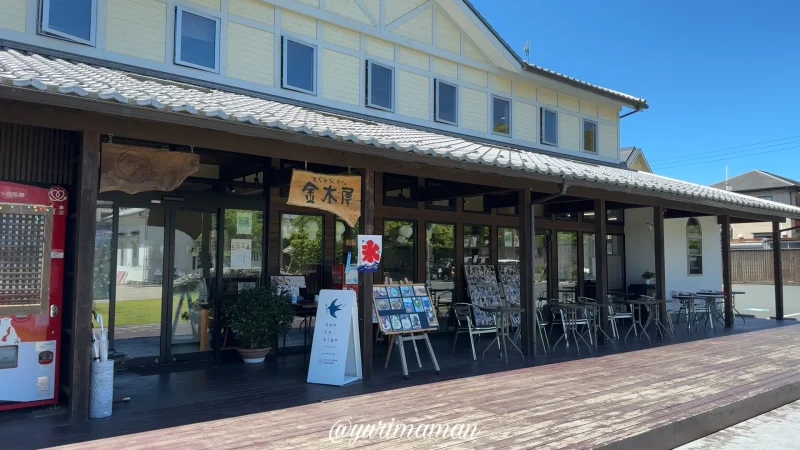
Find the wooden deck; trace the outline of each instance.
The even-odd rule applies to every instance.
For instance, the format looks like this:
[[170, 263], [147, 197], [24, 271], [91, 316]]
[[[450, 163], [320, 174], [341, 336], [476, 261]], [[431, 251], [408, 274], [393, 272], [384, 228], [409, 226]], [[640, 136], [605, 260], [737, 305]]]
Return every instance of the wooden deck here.
[[[33, 419], [23, 414], [0, 415], [0, 434], [8, 448], [29, 448], [59, 445], [90, 449], [213, 448], [395, 448], [412, 449], [443, 448], [671, 448], [800, 398], [800, 327], [763, 320], [748, 320], [748, 324], [707, 339], [688, 339], [668, 346], [631, 343], [615, 352], [608, 346], [598, 354], [580, 359], [562, 353], [522, 363], [517, 356], [509, 367], [493, 360], [472, 362], [467, 346], [459, 346], [455, 356], [449, 356], [449, 340], [439, 339], [435, 342], [443, 374], [435, 375], [422, 352], [424, 368], [412, 371], [410, 380], [403, 380], [396, 363], [386, 371], [377, 367], [375, 378], [340, 388], [305, 384], [305, 368], [300, 356], [283, 358], [265, 366], [249, 367], [234, 364], [162, 374], [119, 372], [116, 393], [133, 397], [130, 403], [116, 405], [113, 418], [77, 425], [62, 425], [57, 416]], [[329, 441], [330, 426], [344, 418], [355, 424], [390, 422], [409, 424], [465, 423], [478, 425], [474, 440], [457, 440], [361, 439], [351, 446], [346, 440], [334, 444]]]

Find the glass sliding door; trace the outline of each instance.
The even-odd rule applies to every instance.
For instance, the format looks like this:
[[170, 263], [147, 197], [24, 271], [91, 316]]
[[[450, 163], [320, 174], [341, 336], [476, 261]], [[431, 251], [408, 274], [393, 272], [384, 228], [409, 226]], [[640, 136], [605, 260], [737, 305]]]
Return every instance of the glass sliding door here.
[[437, 313], [445, 315], [452, 304], [455, 291], [455, 280], [457, 276], [456, 270], [455, 225], [443, 223], [426, 223], [426, 279]]
[[383, 279], [385, 283], [398, 283], [406, 279], [411, 282], [416, 282], [416, 222], [399, 220], [385, 220], [383, 226], [383, 249], [381, 265], [383, 273]]
[[113, 328], [113, 342], [112, 347], [124, 360], [148, 358], [157, 362], [162, 353], [162, 318], [164, 306], [164, 285], [166, 208], [130, 207], [120, 206], [117, 215], [117, 229], [116, 272], [114, 277]]
[[208, 352], [212, 349], [211, 344], [212, 330], [210, 322], [211, 312], [214, 305], [214, 282], [217, 255], [216, 242], [216, 233], [217, 214], [212, 212], [178, 209], [174, 213], [172, 224], [173, 233], [171, 266], [173, 274], [170, 313], [170, 351], [175, 360], [182, 359], [178, 355], [190, 353]]
[[548, 231], [537, 231], [535, 235], [535, 246], [534, 251], [535, 263], [534, 267], [535, 275], [535, 279], [534, 298], [550, 298], [548, 287], [549, 273], [550, 243], [550, 235]]
[[577, 296], [578, 268], [578, 253], [577, 232], [557, 232], [558, 282], [558, 292], [559, 298], [566, 300], [575, 300]]

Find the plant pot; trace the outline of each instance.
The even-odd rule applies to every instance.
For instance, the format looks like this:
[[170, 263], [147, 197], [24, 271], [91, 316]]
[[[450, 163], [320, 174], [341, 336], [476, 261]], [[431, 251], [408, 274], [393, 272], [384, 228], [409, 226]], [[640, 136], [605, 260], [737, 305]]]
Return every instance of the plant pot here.
[[267, 354], [271, 350], [268, 346], [267, 348], [257, 349], [251, 349], [239, 348], [237, 349], [240, 355], [245, 363], [250, 363], [254, 364], [259, 363], [263, 363]]

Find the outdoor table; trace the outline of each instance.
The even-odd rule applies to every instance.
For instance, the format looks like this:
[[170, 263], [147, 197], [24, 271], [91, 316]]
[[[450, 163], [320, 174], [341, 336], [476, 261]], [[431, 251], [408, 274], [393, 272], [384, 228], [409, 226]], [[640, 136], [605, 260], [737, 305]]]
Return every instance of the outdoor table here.
[[[501, 349], [502, 356], [504, 356], [506, 364], [508, 364], [508, 348], [506, 342], [510, 343], [512, 347], [518, 351], [524, 360], [524, 355], [521, 350], [510, 337], [510, 331], [512, 320], [512, 314], [524, 312], [524, 308], [516, 306], [482, 306], [480, 309], [495, 316], [495, 323], [498, 330], [496, 336], [485, 349], [481, 356], [483, 360], [486, 352], [496, 341]], [[499, 345], [502, 341], [502, 346]]]
[[[564, 339], [567, 347], [569, 346], [568, 335], [568, 328], [572, 330], [573, 337], [578, 355], [580, 355], [578, 336], [585, 343], [591, 352], [592, 343], [586, 341], [582, 334], [577, 333], [577, 321], [579, 320], [577, 316], [579, 311], [585, 311], [588, 309], [593, 309], [593, 307], [585, 303], [566, 302], [558, 301], [550, 301], [549, 303], [552, 307], [566, 311], [565, 323], [562, 323], [563, 331], [562, 335], [553, 346], [553, 353], [561, 340]], [[590, 319], [587, 316], [586, 320], [588, 325]], [[592, 325], [589, 325], [590, 333]], [[590, 340], [591, 342], [591, 333]]]
[[607, 302], [582, 302], [580, 303], [591, 307], [594, 309], [593, 318], [593, 326], [592, 326], [594, 337], [594, 343], [596, 351], [598, 346], [597, 332], [598, 330], [612, 343], [612, 347], [616, 347], [613, 339], [607, 334], [601, 325], [602, 308], [605, 308], [615, 306], [615, 302], [605, 303]]
[[[701, 291], [696, 294], [697, 296], [701, 296], [709, 302], [708, 297], [713, 297], [716, 301], [716, 299], [720, 299], [724, 300], [724, 292], [720, 291]], [[743, 315], [736, 309], [735, 304], [735, 295], [739, 294], [744, 296], [745, 292], [741, 291], [731, 291], [732, 300], [734, 317], [737, 315], [744, 321], [742, 322], [745, 323], [745, 319]], [[724, 328], [724, 316], [720, 313], [717, 312], [716, 315], [718, 319], [721, 319], [721, 323]], [[716, 305], [714, 304], [714, 311], [716, 312]], [[713, 320], [712, 322], [712, 330], [713, 328]]]
[[[626, 334], [624, 341], [626, 342], [631, 331], [638, 325], [647, 338], [649, 343], [651, 343], [647, 330], [652, 322], [656, 322], [656, 329], [661, 335], [663, 340], [664, 335], [661, 330], [663, 329], [667, 334], [671, 336], [671, 334], [667, 328], [661, 323], [660, 316], [660, 308], [650, 308], [655, 305], [666, 304], [667, 300], [645, 299], [635, 299], [633, 300], [624, 300], [623, 302], [631, 305], [634, 311], [632, 321], [633, 322], [631, 327]], [[641, 320], [642, 308], [643, 306], [648, 309], [649, 313], [650, 313], [646, 322], [642, 325]]]

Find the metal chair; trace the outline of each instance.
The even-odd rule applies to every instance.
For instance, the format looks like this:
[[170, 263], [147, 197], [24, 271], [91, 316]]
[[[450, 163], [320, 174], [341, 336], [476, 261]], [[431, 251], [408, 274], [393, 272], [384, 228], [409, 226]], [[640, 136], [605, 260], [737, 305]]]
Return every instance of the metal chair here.
[[546, 332], [549, 322], [544, 320], [542, 309], [545, 302], [546, 304], [546, 299], [540, 298], [537, 303], [536, 311], [537, 327], [539, 332], [540, 338], [545, 347], [545, 351], [550, 350], [550, 346], [549, 337], [547, 331]]
[[[619, 304], [626, 308], [627, 312], [623, 312], [619, 310], [619, 307], [612, 305], [608, 306], [608, 319], [612, 327], [612, 334], [615, 339], [621, 339], [618, 327], [617, 320], [628, 319], [633, 320], [633, 312], [630, 305], [623, 305]], [[609, 294], [607, 299], [611, 302], [621, 302], [622, 298], [611, 294]], [[638, 331], [634, 329], [635, 336], [638, 338]]]
[[[456, 322], [454, 341], [451, 354], [454, 354], [457, 341], [458, 335], [464, 333], [469, 334], [473, 357], [474, 360], [478, 360], [475, 349], [474, 336], [480, 337], [481, 334], [493, 333], [497, 333], [497, 329], [495, 326], [487, 327], [479, 327], [474, 325], [473, 318], [474, 315], [473, 310], [474, 306], [469, 303], [454, 303], [451, 308]], [[500, 349], [500, 344], [498, 339], [498, 349]]]

